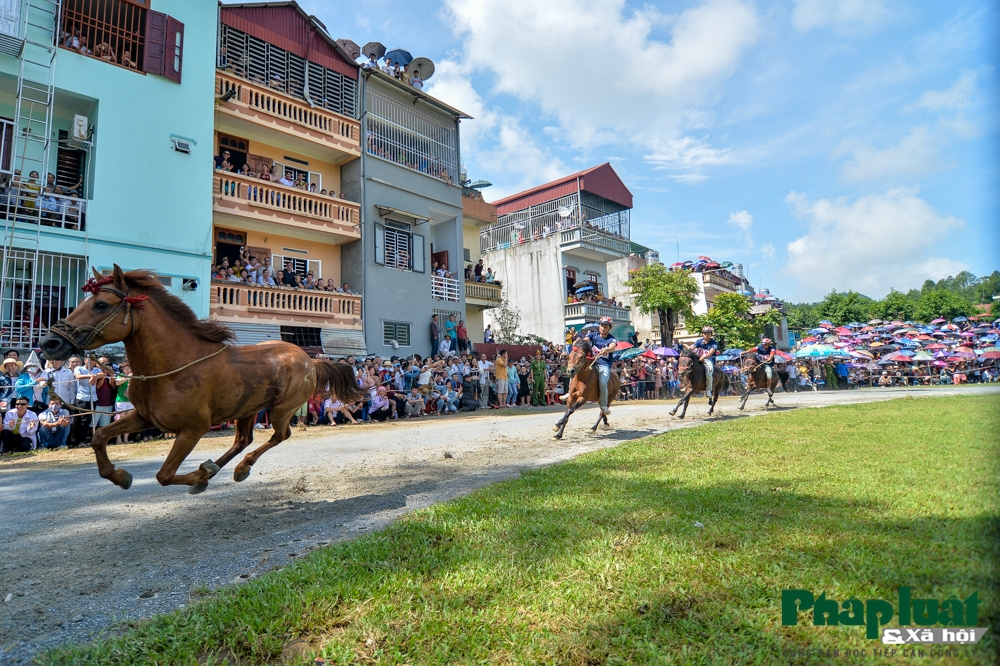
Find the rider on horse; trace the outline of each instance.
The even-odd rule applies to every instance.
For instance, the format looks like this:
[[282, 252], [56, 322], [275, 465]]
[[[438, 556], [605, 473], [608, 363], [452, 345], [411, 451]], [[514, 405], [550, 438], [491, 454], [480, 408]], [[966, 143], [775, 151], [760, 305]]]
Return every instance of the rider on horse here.
[[719, 353], [719, 345], [713, 336], [714, 330], [709, 326], [704, 326], [701, 332], [703, 337], [695, 342], [693, 346], [702, 362], [704, 366], [706, 375], [706, 390], [710, 397], [714, 386], [713, 376], [714, 370], [714, 362], [713, 358]]
[[773, 379], [773, 366], [776, 355], [776, 350], [773, 346], [771, 338], [764, 337], [759, 345], [755, 349], [758, 359], [764, 367], [769, 386]]
[[592, 331], [586, 335], [596, 352], [593, 366], [597, 371], [599, 380], [600, 394], [599, 403], [602, 415], [610, 414], [608, 406], [608, 382], [612, 369], [610, 355], [616, 348], [617, 340], [611, 333], [612, 321], [611, 317], [604, 317], [599, 320], [599, 331]]

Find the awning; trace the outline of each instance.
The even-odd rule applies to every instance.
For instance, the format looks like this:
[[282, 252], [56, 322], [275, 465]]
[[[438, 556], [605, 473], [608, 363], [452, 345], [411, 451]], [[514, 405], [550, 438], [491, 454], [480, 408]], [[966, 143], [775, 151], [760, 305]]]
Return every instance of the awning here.
[[421, 220], [430, 223], [430, 218], [425, 215], [420, 215], [392, 207], [375, 204], [377, 209], [378, 209], [380, 216], [384, 217], [387, 215], [393, 214], [410, 218], [414, 220]]

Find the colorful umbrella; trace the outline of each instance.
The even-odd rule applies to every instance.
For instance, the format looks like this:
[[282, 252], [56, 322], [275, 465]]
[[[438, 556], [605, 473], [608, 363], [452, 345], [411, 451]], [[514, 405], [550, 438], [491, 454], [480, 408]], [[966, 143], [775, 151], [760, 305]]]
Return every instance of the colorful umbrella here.
[[627, 350], [620, 355], [620, 359], [625, 360], [638, 356], [642, 355], [645, 351], [640, 347], [635, 347]]
[[622, 350], [626, 350], [631, 348], [635, 346], [628, 342], [618, 342], [616, 345], [616, 351]]
[[1000, 359], [1000, 351], [987, 351], [981, 355], [980, 359]]
[[653, 353], [659, 356], [663, 356], [676, 357], [680, 355], [675, 349], [666, 347], [660, 347], [653, 350]]

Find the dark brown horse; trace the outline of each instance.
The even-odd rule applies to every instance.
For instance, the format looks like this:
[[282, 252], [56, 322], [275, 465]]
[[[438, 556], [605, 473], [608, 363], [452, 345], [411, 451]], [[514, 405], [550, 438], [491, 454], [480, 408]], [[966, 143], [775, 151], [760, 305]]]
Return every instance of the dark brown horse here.
[[[105, 446], [112, 437], [154, 427], [178, 435], [156, 478], [163, 485], [187, 485], [191, 494], [201, 493], [218, 470], [251, 444], [257, 414], [268, 407], [274, 433], [267, 443], [247, 454], [234, 471], [234, 481], [244, 481], [260, 455], [290, 437], [290, 417], [312, 396], [327, 389], [345, 402], [361, 398], [352, 369], [345, 364], [311, 359], [301, 348], [285, 342], [271, 341], [252, 346], [233, 346], [234, 333], [221, 323], [197, 319], [193, 311], [178, 298], [165, 290], [156, 275], [145, 271], [123, 272], [117, 265], [109, 278], [98, 275], [83, 288], [94, 295], [81, 302], [69, 316], [57, 322], [39, 344], [47, 358], [64, 359], [75, 353], [123, 340], [133, 374], [127, 396], [136, 409], [96, 431], [92, 443], [100, 475], [126, 490], [131, 486], [132, 474], [111, 464]], [[194, 471], [178, 475], [177, 470], [212, 424], [236, 421], [236, 438], [231, 448], [216, 461], [207, 460]]]
[[768, 395], [768, 399], [765, 404], [765, 408], [775, 404], [773, 400], [773, 394], [780, 381], [777, 371], [772, 369], [772, 379], [768, 383], [765, 365], [757, 359], [752, 357], [745, 357], [741, 368], [748, 378], [746, 390], [743, 396], [739, 409], [743, 410], [749, 396], [752, 391], [760, 389], [766, 391]]
[[[689, 402], [693, 393], [706, 390], [706, 378], [705, 369], [698, 355], [689, 347], [685, 347], [679, 358], [678, 377], [683, 394], [675, 408], [669, 412], [673, 417], [679, 408], [683, 408], [679, 417], [684, 419]], [[721, 394], [729, 388], [729, 378], [720, 366], [716, 366], [713, 376], [714, 386], [713, 390], [707, 391], [709, 408], [708, 415], [713, 415], [714, 407]]]
[[[595, 359], [592, 353], [592, 343], [584, 338], [575, 342], [567, 361], [568, 372], [571, 378], [566, 401], [567, 408], [564, 416], [554, 425], [555, 439], [561, 439], [570, 416], [578, 409], [588, 402], [599, 402], [600, 392], [598, 372], [593, 366]], [[611, 372], [608, 382], [608, 399], [609, 407], [619, 393], [621, 384], [617, 372]], [[591, 430], [596, 431], [601, 422], [610, 427], [606, 416], [602, 412]]]

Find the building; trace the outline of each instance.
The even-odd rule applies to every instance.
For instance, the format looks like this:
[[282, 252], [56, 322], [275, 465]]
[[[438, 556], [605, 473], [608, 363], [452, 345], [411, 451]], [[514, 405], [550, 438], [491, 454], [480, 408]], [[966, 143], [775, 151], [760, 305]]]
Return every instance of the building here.
[[[505, 296], [522, 314], [521, 333], [538, 335], [550, 341], [562, 341], [567, 329], [577, 330], [606, 316], [614, 319], [613, 333], [623, 340], [632, 333], [630, 309], [609, 304], [608, 263], [627, 257], [632, 251], [629, 226], [632, 195], [608, 162], [497, 201], [498, 221], [481, 229], [481, 251], [486, 265], [492, 269], [502, 284]], [[485, 323], [492, 323], [487, 310]]]
[[[213, 151], [216, 169], [211, 176], [212, 250], [217, 264], [227, 259], [230, 266], [252, 254], [276, 279], [279, 271], [298, 274], [302, 280], [321, 280], [356, 293], [278, 289], [264, 286], [217, 281], [211, 285], [211, 317], [229, 324], [242, 344], [279, 339], [334, 356], [364, 355], [362, 281], [348, 277], [359, 272], [359, 266], [345, 267], [345, 247], [362, 239], [360, 194], [345, 182], [345, 173], [357, 173], [361, 163], [361, 128], [359, 120], [359, 67], [329, 35], [324, 25], [292, 1], [220, 5], [214, 78], [215, 100]], [[200, 159], [212, 169], [206, 150]], [[229, 170], [220, 167], [225, 157]], [[270, 181], [259, 177], [270, 172]]]
[[[361, 203], [362, 237], [343, 245], [343, 279], [360, 286], [369, 300], [363, 310], [365, 341], [368, 354], [384, 356], [418, 354], [425, 356], [431, 351], [430, 319], [436, 312], [442, 321], [451, 314], [464, 319], [466, 294], [463, 284], [463, 199], [460, 181], [459, 121], [470, 116], [376, 69], [361, 69], [362, 124], [365, 134], [362, 158], [342, 166], [344, 196]], [[453, 277], [437, 275], [434, 270], [443, 266]]]
[[0, 3], [0, 224], [3, 228], [3, 255], [0, 261], [0, 344], [17, 348], [33, 347], [54, 321], [68, 314], [78, 302], [91, 266], [106, 272], [116, 263], [127, 269], [153, 269], [166, 287], [204, 317], [208, 312], [208, 283], [211, 254], [212, 67], [217, 7], [212, 3], [166, 0], [139, 3], [120, 0], [28, 0]]
[[[483, 228], [495, 223], [497, 219], [497, 209], [495, 205], [486, 202], [479, 190], [466, 187], [463, 190], [463, 258], [466, 266], [474, 266], [479, 260], [480, 233]], [[470, 340], [475, 343], [484, 341], [485, 311], [499, 305], [503, 299], [501, 285], [465, 280], [466, 325]]]
[[659, 257], [658, 252], [632, 242], [632, 252], [627, 256], [607, 263], [608, 279], [608, 289], [612, 298], [630, 309], [631, 319], [634, 333], [641, 345], [648, 339], [655, 346], [659, 346], [660, 338], [660, 325], [658, 315], [654, 313], [642, 314], [635, 305], [631, 291], [625, 284], [630, 278], [630, 273], [652, 263], [659, 263]]

